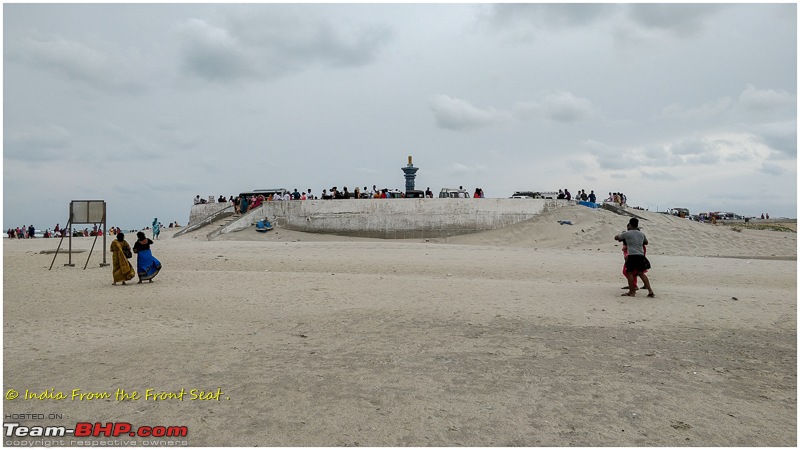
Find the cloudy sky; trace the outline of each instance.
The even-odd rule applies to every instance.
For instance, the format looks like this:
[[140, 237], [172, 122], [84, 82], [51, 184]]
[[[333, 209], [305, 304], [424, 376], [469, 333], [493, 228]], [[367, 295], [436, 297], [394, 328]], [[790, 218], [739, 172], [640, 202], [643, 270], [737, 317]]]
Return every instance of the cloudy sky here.
[[662, 211], [672, 207], [797, 218], [797, 5], [793, 4], [85, 4], [4, 4], [3, 227], [32, 224], [42, 229], [66, 222], [70, 199], [102, 199], [108, 201], [109, 227], [142, 228], [156, 218], [186, 224], [193, 198], [274, 187], [320, 190], [334, 186], [404, 188], [402, 168], [411, 154], [418, 171], [417, 188], [482, 187], [489, 197], [508, 197], [515, 190], [588, 190], [625, 192], [631, 205]]

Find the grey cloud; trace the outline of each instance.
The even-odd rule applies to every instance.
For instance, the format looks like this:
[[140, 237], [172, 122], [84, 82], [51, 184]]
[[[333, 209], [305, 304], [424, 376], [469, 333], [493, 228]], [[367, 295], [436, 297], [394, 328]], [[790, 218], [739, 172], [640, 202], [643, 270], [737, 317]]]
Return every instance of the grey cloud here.
[[678, 155], [692, 155], [697, 154], [703, 151], [706, 147], [704, 142], [696, 138], [692, 138], [679, 141], [671, 145], [670, 149], [673, 154]]
[[6, 41], [6, 57], [8, 62], [23, 64], [27, 66], [60, 74], [71, 80], [79, 82], [90, 87], [112, 92], [138, 93], [146, 89], [139, 70], [142, 56], [134, 51], [125, 51], [106, 43], [86, 43], [57, 36], [48, 39], [27, 37]]
[[540, 29], [563, 29], [568, 28], [583, 29], [594, 24], [607, 23], [613, 26], [618, 38], [624, 36], [631, 38], [632, 29], [665, 31], [677, 36], [693, 36], [703, 32], [707, 21], [726, 6], [711, 4], [634, 4], [626, 5], [606, 4], [562, 3], [514, 4], [495, 4], [482, 18], [483, 22], [489, 24], [493, 29], [509, 33], [519, 33], [519, 28], [527, 27], [529, 31]]
[[574, 122], [586, 117], [592, 113], [592, 109], [591, 102], [587, 99], [579, 98], [568, 92], [562, 92], [545, 96], [542, 101], [542, 106], [545, 116], [552, 120], [560, 122]]
[[200, 19], [191, 19], [178, 27], [178, 33], [182, 41], [182, 67], [186, 72], [211, 81], [222, 81], [253, 77], [257, 74], [251, 58], [247, 55], [246, 50], [242, 49], [240, 43], [224, 29], [213, 26]]
[[727, 138], [711, 138], [695, 137], [681, 140], [669, 145], [669, 152], [671, 156], [672, 165], [685, 167], [692, 166], [717, 164], [723, 161], [750, 161], [758, 158], [757, 153], [754, 149], [751, 135], [741, 134]]
[[664, 118], [687, 120], [688, 121], [704, 120], [721, 116], [729, 112], [734, 103], [730, 98], [724, 98], [711, 102], [707, 102], [697, 106], [686, 107], [676, 104], [672, 104], [662, 109], [661, 113]]
[[530, 102], [518, 102], [511, 111], [492, 108], [482, 109], [475, 106], [465, 100], [442, 95], [435, 96], [429, 101], [437, 123], [442, 128], [456, 130], [471, 129], [493, 125], [510, 123], [517, 121], [545, 119], [557, 122], [568, 123], [573, 123], [590, 116], [593, 112], [591, 102], [587, 99], [578, 97], [571, 93], [562, 91], [543, 96], [541, 100]]
[[197, 185], [192, 182], [165, 180], [150, 180], [141, 180], [136, 183], [121, 183], [112, 185], [111, 189], [115, 192], [128, 196], [133, 196], [139, 199], [144, 198], [149, 198], [150, 196], [160, 192], [171, 192], [192, 191]]
[[[666, 164], [674, 164], [675, 159], [674, 154], [662, 145], [651, 145], [640, 150], [642, 157], [639, 161], [660, 164], [658, 165]], [[635, 158], [635, 148], [633, 151], [629, 151], [630, 157]]]
[[495, 27], [502, 28], [513, 22], [524, 22], [543, 27], [553, 27], [584, 26], [600, 20], [610, 15], [618, 9], [617, 5], [603, 4], [542, 3], [531, 4], [527, 3], [508, 3], [494, 5], [485, 19]]
[[460, 163], [453, 163], [448, 170], [448, 173], [452, 175], [471, 175], [485, 173], [487, 172], [487, 166], [479, 164], [470, 166]]
[[630, 161], [626, 160], [622, 155], [595, 155], [595, 159], [602, 170], [621, 170], [630, 167]]
[[615, 148], [594, 142], [592, 146], [595, 150], [591, 152], [602, 169], [615, 170], [633, 167], [685, 167], [714, 164], [719, 162], [726, 154], [728, 159], [733, 155], [741, 155], [745, 154], [747, 158], [752, 158], [751, 154], [746, 151], [736, 153], [736, 143], [722, 140], [708, 140], [695, 137], [679, 140], [671, 144], [655, 144], [643, 147]]
[[625, 149], [613, 146], [594, 140], [582, 141], [582, 147], [588, 151], [597, 162], [601, 169], [608, 170], [612, 170], [623, 169], [627, 167], [628, 163], [624, 157], [625, 153]]
[[770, 175], [783, 175], [787, 171], [780, 165], [772, 163], [768, 163], [764, 162], [759, 169], [760, 172]]
[[504, 111], [495, 110], [494, 108], [482, 109], [476, 107], [464, 100], [450, 97], [446, 95], [436, 95], [430, 101], [430, 106], [433, 112], [437, 125], [442, 128], [454, 130], [459, 130], [474, 129], [502, 123], [508, 123], [511, 119], [511, 115]]
[[643, 170], [641, 173], [644, 178], [655, 180], [672, 181], [677, 181], [678, 179], [677, 177], [667, 172], [663, 171], [647, 171]]
[[792, 158], [796, 158], [797, 154], [797, 121], [785, 121], [783, 122], [769, 123], [753, 127], [753, 131], [761, 141], [772, 149], [779, 153], [779, 156]]
[[710, 141], [695, 137], [691, 138], [680, 140], [670, 145], [669, 150], [673, 158], [675, 165], [700, 165], [713, 164], [719, 162], [720, 156], [717, 151], [719, 142]]
[[794, 115], [796, 110], [796, 96], [783, 90], [765, 89], [758, 89], [749, 83], [746, 88], [741, 92], [736, 100], [726, 97], [694, 106], [685, 107], [677, 104], [668, 105], [661, 110], [661, 114], [664, 118], [688, 120], [692, 121], [719, 118], [728, 118], [737, 113], [753, 113], [758, 114], [766, 112], [782, 113]]
[[724, 5], [708, 4], [651, 4], [634, 4], [626, 5], [629, 9], [629, 17], [638, 25], [647, 29], [665, 30], [679, 36], [694, 36], [703, 30], [706, 20], [725, 7]]
[[705, 153], [697, 154], [690, 155], [684, 158], [683, 163], [686, 165], [710, 165], [718, 163], [721, 159], [719, 155], [710, 151]]
[[295, 16], [287, 13], [273, 14], [258, 13], [255, 9], [246, 14], [240, 12], [227, 15], [223, 25], [213, 25], [199, 19], [192, 19], [179, 25], [176, 30], [182, 42], [182, 55], [183, 67], [187, 73], [212, 81], [233, 81], [245, 79], [277, 78], [293, 72], [301, 71], [315, 64], [332, 67], [354, 67], [366, 65], [374, 61], [393, 35], [388, 27], [366, 25], [356, 28], [336, 27], [326, 20]]
[[28, 161], [51, 161], [64, 159], [68, 156], [64, 149], [70, 148], [72, 137], [66, 129], [55, 125], [49, 125], [40, 127], [33, 127], [25, 130], [8, 133], [4, 136], [4, 158]]
[[760, 90], [756, 88], [753, 85], [749, 84], [739, 97], [739, 104], [743, 109], [753, 111], [761, 111], [775, 109], [792, 108], [793, 110], [796, 106], [796, 101], [795, 96], [781, 90], [766, 89]]
[[567, 166], [580, 173], [585, 173], [589, 168], [589, 167], [586, 161], [579, 159], [572, 159], [567, 162]]

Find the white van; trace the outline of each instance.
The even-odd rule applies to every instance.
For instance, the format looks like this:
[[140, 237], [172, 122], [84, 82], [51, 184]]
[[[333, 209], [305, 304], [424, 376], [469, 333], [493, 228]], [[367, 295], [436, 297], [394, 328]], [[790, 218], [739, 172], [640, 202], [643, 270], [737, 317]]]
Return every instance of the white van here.
[[463, 192], [465, 198], [470, 198], [469, 194], [466, 190], [462, 189], [452, 188], [442, 188], [439, 194], [439, 198], [459, 198], [459, 192]]

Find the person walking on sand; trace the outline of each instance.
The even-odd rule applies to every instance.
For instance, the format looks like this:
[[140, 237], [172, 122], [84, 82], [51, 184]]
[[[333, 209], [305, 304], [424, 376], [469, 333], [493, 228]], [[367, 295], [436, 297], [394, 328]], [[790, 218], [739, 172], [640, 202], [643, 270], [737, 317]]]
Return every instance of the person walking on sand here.
[[[628, 249], [626, 241], [623, 238], [622, 243], [622, 249], [624, 262], [623, 263], [622, 273], [627, 281], [627, 269], [625, 263], [627, 259], [628, 255]], [[637, 281], [635, 276], [634, 279], [634, 290], [638, 290]], [[643, 245], [643, 252], [646, 259], [646, 245]], [[624, 289], [629, 289], [628, 285], [621, 288]], [[645, 270], [641, 273], [646, 273], [648, 270]], [[630, 225], [628, 225], [628, 229], [630, 229]]]
[[134, 278], [135, 272], [132, 266], [128, 260], [128, 258], [132, 257], [131, 248], [128, 243], [124, 240], [124, 234], [120, 231], [116, 236], [116, 240], [112, 242], [110, 249], [112, 254], [113, 281], [112, 285], [116, 285], [118, 281], [125, 285], [125, 282]]
[[154, 242], [146, 237], [145, 233], [140, 230], [137, 234], [138, 239], [134, 245], [133, 252], [137, 254], [137, 266], [139, 279], [138, 284], [141, 284], [144, 280], [152, 282], [154, 278], [162, 268], [160, 261], [153, 256], [150, 247]]
[[635, 297], [636, 289], [635, 285], [637, 276], [641, 278], [645, 287], [648, 291], [648, 297], [655, 297], [648, 278], [645, 272], [649, 268], [644, 253], [644, 248], [648, 243], [645, 234], [638, 229], [638, 218], [631, 218], [628, 224], [626, 231], [615, 236], [615, 240], [620, 241], [624, 240], [627, 245], [628, 255], [625, 261], [626, 275], [628, 282], [628, 292], [621, 295], [623, 296]]
[[152, 225], [154, 239], [158, 240], [158, 239], [160, 232], [161, 225], [157, 218], [154, 218]]

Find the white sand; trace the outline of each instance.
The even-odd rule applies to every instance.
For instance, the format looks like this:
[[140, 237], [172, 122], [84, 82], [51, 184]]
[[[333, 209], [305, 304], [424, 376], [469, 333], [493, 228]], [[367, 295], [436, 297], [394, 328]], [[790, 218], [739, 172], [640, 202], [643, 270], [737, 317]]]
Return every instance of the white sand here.
[[[504, 229], [428, 242], [346, 238], [276, 230], [263, 235], [250, 229], [207, 242], [204, 229], [173, 239], [168, 228], [152, 248], [165, 267], [152, 284], [112, 286], [111, 267], [100, 267], [99, 245], [84, 271], [88, 252], [72, 255], [77, 267], [65, 267], [66, 255], [59, 255], [52, 271], [47, 270], [54, 256], [38, 252], [56, 248], [58, 239], [4, 240], [4, 390], [106, 391], [223, 390], [223, 401], [139, 401], [4, 400], [4, 414], [61, 413], [65, 420], [27, 420], [28, 425], [123, 421], [135, 425], [186, 425], [191, 446], [796, 446], [796, 362], [796, 234], [703, 225], [655, 213], [642, 212], [656, 299], [620, 297], [622, 256], [613, 235], [623, 230], [627, 217], [576, 206]], [[73, 247], [89, 249], [92, 239], [73, 239]]]

